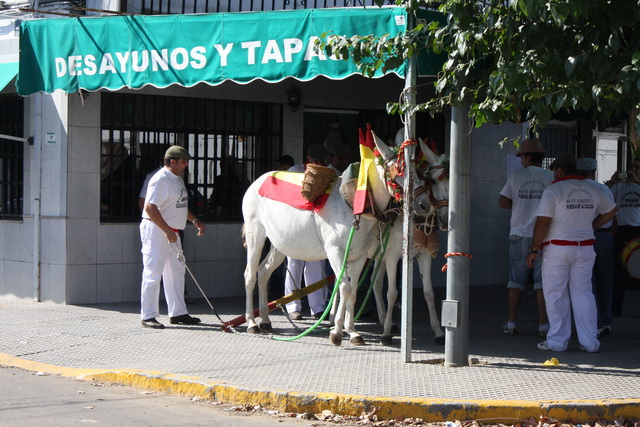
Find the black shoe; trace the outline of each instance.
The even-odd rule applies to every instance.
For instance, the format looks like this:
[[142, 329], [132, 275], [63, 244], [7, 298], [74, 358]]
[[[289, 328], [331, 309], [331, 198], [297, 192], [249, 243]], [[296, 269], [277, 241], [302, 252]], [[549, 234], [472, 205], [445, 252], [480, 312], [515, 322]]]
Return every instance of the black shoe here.
[[156, 320], [155, 318], [149, 318], [151, 319], [142, 320], [141, 323], [143, 327], [151, 328], [156, 329], [164, 329], [164, 325]]
[[292, 320], [302, 320], [303, 318], [303, 317], [300, 312], [296, 311], [289, 313], [289, 319]]
[[170, 324], [194, 325], [198, 324], [202, 321], [199, 318], [193, 317], [188, 314], [178, 316], [174, 317], [170, 317]]
[[324, 312], [318, 312], [313, 315], [314, 319], [318, 320], [322, 317], [323, 313]]

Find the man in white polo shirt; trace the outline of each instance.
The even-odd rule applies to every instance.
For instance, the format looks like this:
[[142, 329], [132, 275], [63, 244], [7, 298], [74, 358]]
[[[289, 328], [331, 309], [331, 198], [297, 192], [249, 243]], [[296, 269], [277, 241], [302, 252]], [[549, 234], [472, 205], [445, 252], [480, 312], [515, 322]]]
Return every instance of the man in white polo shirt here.
[[540, 261], [536, 261], [533, 268], [528, 267], [526, 263], [529, 249], [531, 245], [535, 220], [535, 213], [545, 188], [553, 181], [553, 173], [541, 167], [546, 153], [541, 141], [530, 139], [523, 141], [516, 156], [520, 157], [523, 168], [513, 171], [500, 193], [499, 206], [504, 209], [511, 209], [511, 215], [509, 239], [509, 281], [507, 285], [508, 291], [508, 319], [503, 325], [503, 333], [510, 335], [516, 335], [516, 323], [518, 311], [523, 294], [527, 289], [530, 273], [532, 273], [534, 291], [537, 299], [539, 324], [538, 329], [539, 335], [544, 338], [549, 328], [542, 288], [541, 265]]
[[542, 249], [542, 271], [543, 289], [550, 326], [546, 340], [538, 344], [539, 350], [566, 351], [571, 334], [571, 315], [573, 311], [580, 348], [589, 352], [598, 352], [600, 345], [597, 336], [597, 309], [591, 281], [593, 267], [595, 259], [594, 242], [594, 229], [599, 228], [614, 217], [617, 210], [615, 203], [596, 187], [576, 174], [576, 158], [570, 155], [559, 156], [551, 165], [555, 180], [545, 190], [537, 210], [533, 238], [527, 262], [531, 268]]
[[187, 220], [191, 221], [198, 230], [198, 237], [205, 233], [205, 226], [188, 208], [188, 194], [182, 177], [192, 156], [183, 147], [172, 145], [164, 155], [165, 165], [151, 179], [148, 186], [140, 227], [143, 259], [143, 271], [141, 287], [141, 323], [144, 328], [163, 329], [164, 325], [157, 320], [159, 313], [159, 300], [160, 278], [163, 278], [165, 296], [171, 324], [194, 325], [200, 323], [200, 319], [190, 316], [186, 308], [184, 298], [185, 266], [177, 259], [177, 251], [181, 251], [179, 231], [185, 228]]
[[622, 253], [627, 243], [640, 237], [640, 159], [634, 158], [625, 174], [616, 172], [608, 183], [619, 208], [617, 219], [617, 226], [614, 238], [614, 252], [615, 256], [614, 273], [614, 283], [612, 309], [612, 313], [614, 317], [622, 316], [622, 312], [625, 288], [634, 289], [637, 283], [636, 279], [631, 277], [622, 258]]

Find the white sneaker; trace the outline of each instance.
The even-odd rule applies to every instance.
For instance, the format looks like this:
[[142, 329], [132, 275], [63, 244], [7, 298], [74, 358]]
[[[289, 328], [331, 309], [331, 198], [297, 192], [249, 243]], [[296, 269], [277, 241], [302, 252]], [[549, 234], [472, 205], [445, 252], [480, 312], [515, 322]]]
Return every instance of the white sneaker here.
[[612, 330], [610, 325], [606, 325], [599, 328], [598, 327], [597, 337], [599, 338], [604, 335], [608, 335], [611, 334], [611, 330]]
[[539, 343], [538, 342], [537, 347], [538, 349], [544, 351], [552, 351], [552, 350], [548, 345], [547, 341], [544, 341]]
[[515, 327], [511, 328], [508, 327], [508, 321], [505, 321], [502, 326], [502, 330], [504, 334], [511, 335], [517, 335], [517, 332]]

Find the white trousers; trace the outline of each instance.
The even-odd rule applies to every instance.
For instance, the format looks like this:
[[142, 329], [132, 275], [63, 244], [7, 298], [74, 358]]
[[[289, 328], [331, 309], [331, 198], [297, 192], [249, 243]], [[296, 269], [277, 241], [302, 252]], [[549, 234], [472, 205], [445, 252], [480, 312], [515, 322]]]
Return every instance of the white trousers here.
[[[188, 313], [184, 300], [185, 272], [185, 267], [178, 259], [175, 250], [169, 243], [163, 231], [149, 220], [142, 220], [140, 227], [144, 268], [142, 276], [141, 291], [141, 320], [159, 317], [159, 303], [160, 279], [163, 279], [164, 292], [167, 303], [169, 316], [174, 317]], [[180, 236], [173, 245], [182, 253]]]
[[595, 259], [594, 246], [566, 246], [548, 245], [543, 248], [542, 274], [543, 290], [550, 327], [546, 338], [548, 346], [555, 351], [566, 351], [572, 330], [571, 316], [572, 310], [579, 342], [588, 351], [598, 351], [600, 343], [597, 337], [597, 310], [591, 282], [592, 270]]
[[[325, 260], [317, 261], [304, 261], [287, 257], [287, 269], [285, 283], [285, 295], [289, 294], [301, 287], [302, 276], [304, 275], [305, 286], [310, 285], [325, 278]], [[326, 287], [313, 292], [307, 296], [312, 315], [323, 312], [325, 308], [326, 298]], [[296, 300], [286, 304], [287, 313], [300, 312], [302, 306], [300, 300]]]

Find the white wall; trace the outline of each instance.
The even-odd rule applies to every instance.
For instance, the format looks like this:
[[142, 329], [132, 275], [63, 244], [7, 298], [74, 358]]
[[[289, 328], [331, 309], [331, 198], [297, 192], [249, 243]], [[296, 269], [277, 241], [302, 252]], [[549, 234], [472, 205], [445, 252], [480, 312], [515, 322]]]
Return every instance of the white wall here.
[[471, 164], [471, 225], [470, 248], [473, 255], [470, 265], [471, 270], [470, 285], [477, 285], [506, 283], [508, 279], [508, 246], [509, 226], [511, 211], [498, 207], [499, 193], [506, 181], [506, 166], [507, 156], [517, 151], [512, 145], [501, 148], [498, 144], [506, 137], [511, 138], [526, 134], [527, 126], [523, 124], [505, 123], [501, 125], [485, 125], [472, 131]]

